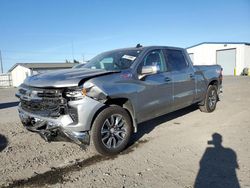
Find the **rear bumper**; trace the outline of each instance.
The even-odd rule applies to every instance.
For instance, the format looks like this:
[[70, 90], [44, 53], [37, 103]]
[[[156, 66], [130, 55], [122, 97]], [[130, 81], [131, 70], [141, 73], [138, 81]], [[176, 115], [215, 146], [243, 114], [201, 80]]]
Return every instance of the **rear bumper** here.
[[220, 95], [218, 94], [223, 93], [222, 85], [219, 85], [218, 92], [217, 90], [218, 93], [216, 94]]

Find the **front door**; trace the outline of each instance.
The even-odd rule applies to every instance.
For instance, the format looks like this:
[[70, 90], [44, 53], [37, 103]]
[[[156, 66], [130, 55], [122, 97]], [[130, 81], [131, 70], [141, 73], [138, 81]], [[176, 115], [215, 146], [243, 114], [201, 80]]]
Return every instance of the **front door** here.
[[138, 110], [137, 114], [138, 122], [141, 122], [164, 114], [172, 110], [172, 105], [173, 100], [172, 95], [172, 82], [171, 73], [167, 69], [163, 52], [159, 49], [160, 50], [154, 50], [147, 53], [140, 64], [139, 69], [143, 66], [157, 65], [158, 73], [151, 75], [146, 75], [143, 79], [139, 80], [142, 89], [138, 93], [137, 106], [138, 104]]

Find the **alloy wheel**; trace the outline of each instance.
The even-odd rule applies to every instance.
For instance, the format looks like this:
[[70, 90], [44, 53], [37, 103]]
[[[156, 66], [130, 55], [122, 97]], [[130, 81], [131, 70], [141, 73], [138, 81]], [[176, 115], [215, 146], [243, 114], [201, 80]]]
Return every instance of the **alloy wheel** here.
[[128, 126], [125, 120], [122, 115], [118, 114], [114, 114], [112, 115], [104, 121], [104, 122], [101, 129], [101, 134], [102, 142], [108, 149], [112, 148], [114, 149], [120, 146], [125, 140], [125, 139], [127, 132], [127, 128]]

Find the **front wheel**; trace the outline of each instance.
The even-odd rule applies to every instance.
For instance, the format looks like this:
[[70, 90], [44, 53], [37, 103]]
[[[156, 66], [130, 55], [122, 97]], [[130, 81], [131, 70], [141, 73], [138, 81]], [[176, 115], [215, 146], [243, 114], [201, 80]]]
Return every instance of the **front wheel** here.
[[217, 102], [218, 100], [217, 87], [213, 85], [209, 85], [204, 101], [204, 105], [200, 105], [199, 107], [202, 112], [206, 112], [209, 113], [214, 111], [216, 107]]
[[92, 142], [96, 151], [99, 153], [103, 155], [115, 155], [121, 152], [127, 145], [131, 136], [132, 132], [132, 124], [131, 119], [127, 111], [121, 107], [119, 106], [109, 106], [111, 107], [106, 108], [98, 114], [98, 115], [94, 121], [92, 126], [91, 135]]

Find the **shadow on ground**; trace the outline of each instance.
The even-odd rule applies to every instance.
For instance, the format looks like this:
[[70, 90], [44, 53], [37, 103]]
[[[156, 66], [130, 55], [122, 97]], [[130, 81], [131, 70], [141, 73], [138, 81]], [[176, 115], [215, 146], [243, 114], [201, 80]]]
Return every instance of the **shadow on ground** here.
[[7, 103], [0, 103], [0, 109], [8, 108], [17, 106], [19, 103], [20, 102], [9, 102]]
[[[53, 185], [58, 183], [62, 185], [65, 181], [66, 182], [71, 180], [64, 177], [69, 173], [70, 173], [82, 170], [82, 169], [87, 167], [104, 161], [113, 160], [118, 157], [118, 155], [114, 156], [108, 156], [94, 155], [91, 157], [83, 160], [77, 159], [71, 164], [65, 166], [53, 168], [50, 170], [40, 174], [36, 173], [35, 175], [29, 178], [22, 179], [16, 180], [13, 181], [6, 186], [1, 186], [6, 188], [27, 187], [44, 187], [48, 185]], [[134, 144], [126, 150], [121, 153], [121, 155], [125, 155], [131, 152], [132, 152], [142, 144], [146, 143], [148, 141], [146, 140], [140, 140]]]
[[8, 144], [8, 141], [6, 137], [0, 134], [0, 152], [5, 149]]
[[[138, 125], [138, 128], [137, 133], [133, 134], [131, 140], [129, 144], [129, 147], [139, 140], [141, 138], [146, 134], [149, 134], [152, 130], [153, 132], [154, 128], [160, 125], [165, 122], [170, 121], [177, 118], [192, 112], [198, 109], [198, 107], [197, 105], [194, 105], [190, 106], [180, 110], [167, 114], [153, 119], [142, 123]], [[176, 124], [178, 124], [177, 122]]]
[[226, 148], [222, 146], [222, 137], [219, 133], [214, 133], [212, 136], [212, 141], [208, 141], [208, 144], [213, 145], [215, 146], [213, 147], [207, 147], [200, 161], [200, 168], [198, 173], [194, 184], [194, 188], [211, 188], [209, 187], [216, 188], [238, 188], [240, 187], [236, 172], [236, 169], [240, 169], [239, 168], [237, 161], [237, 156], [235, 152], [230, 148]]

